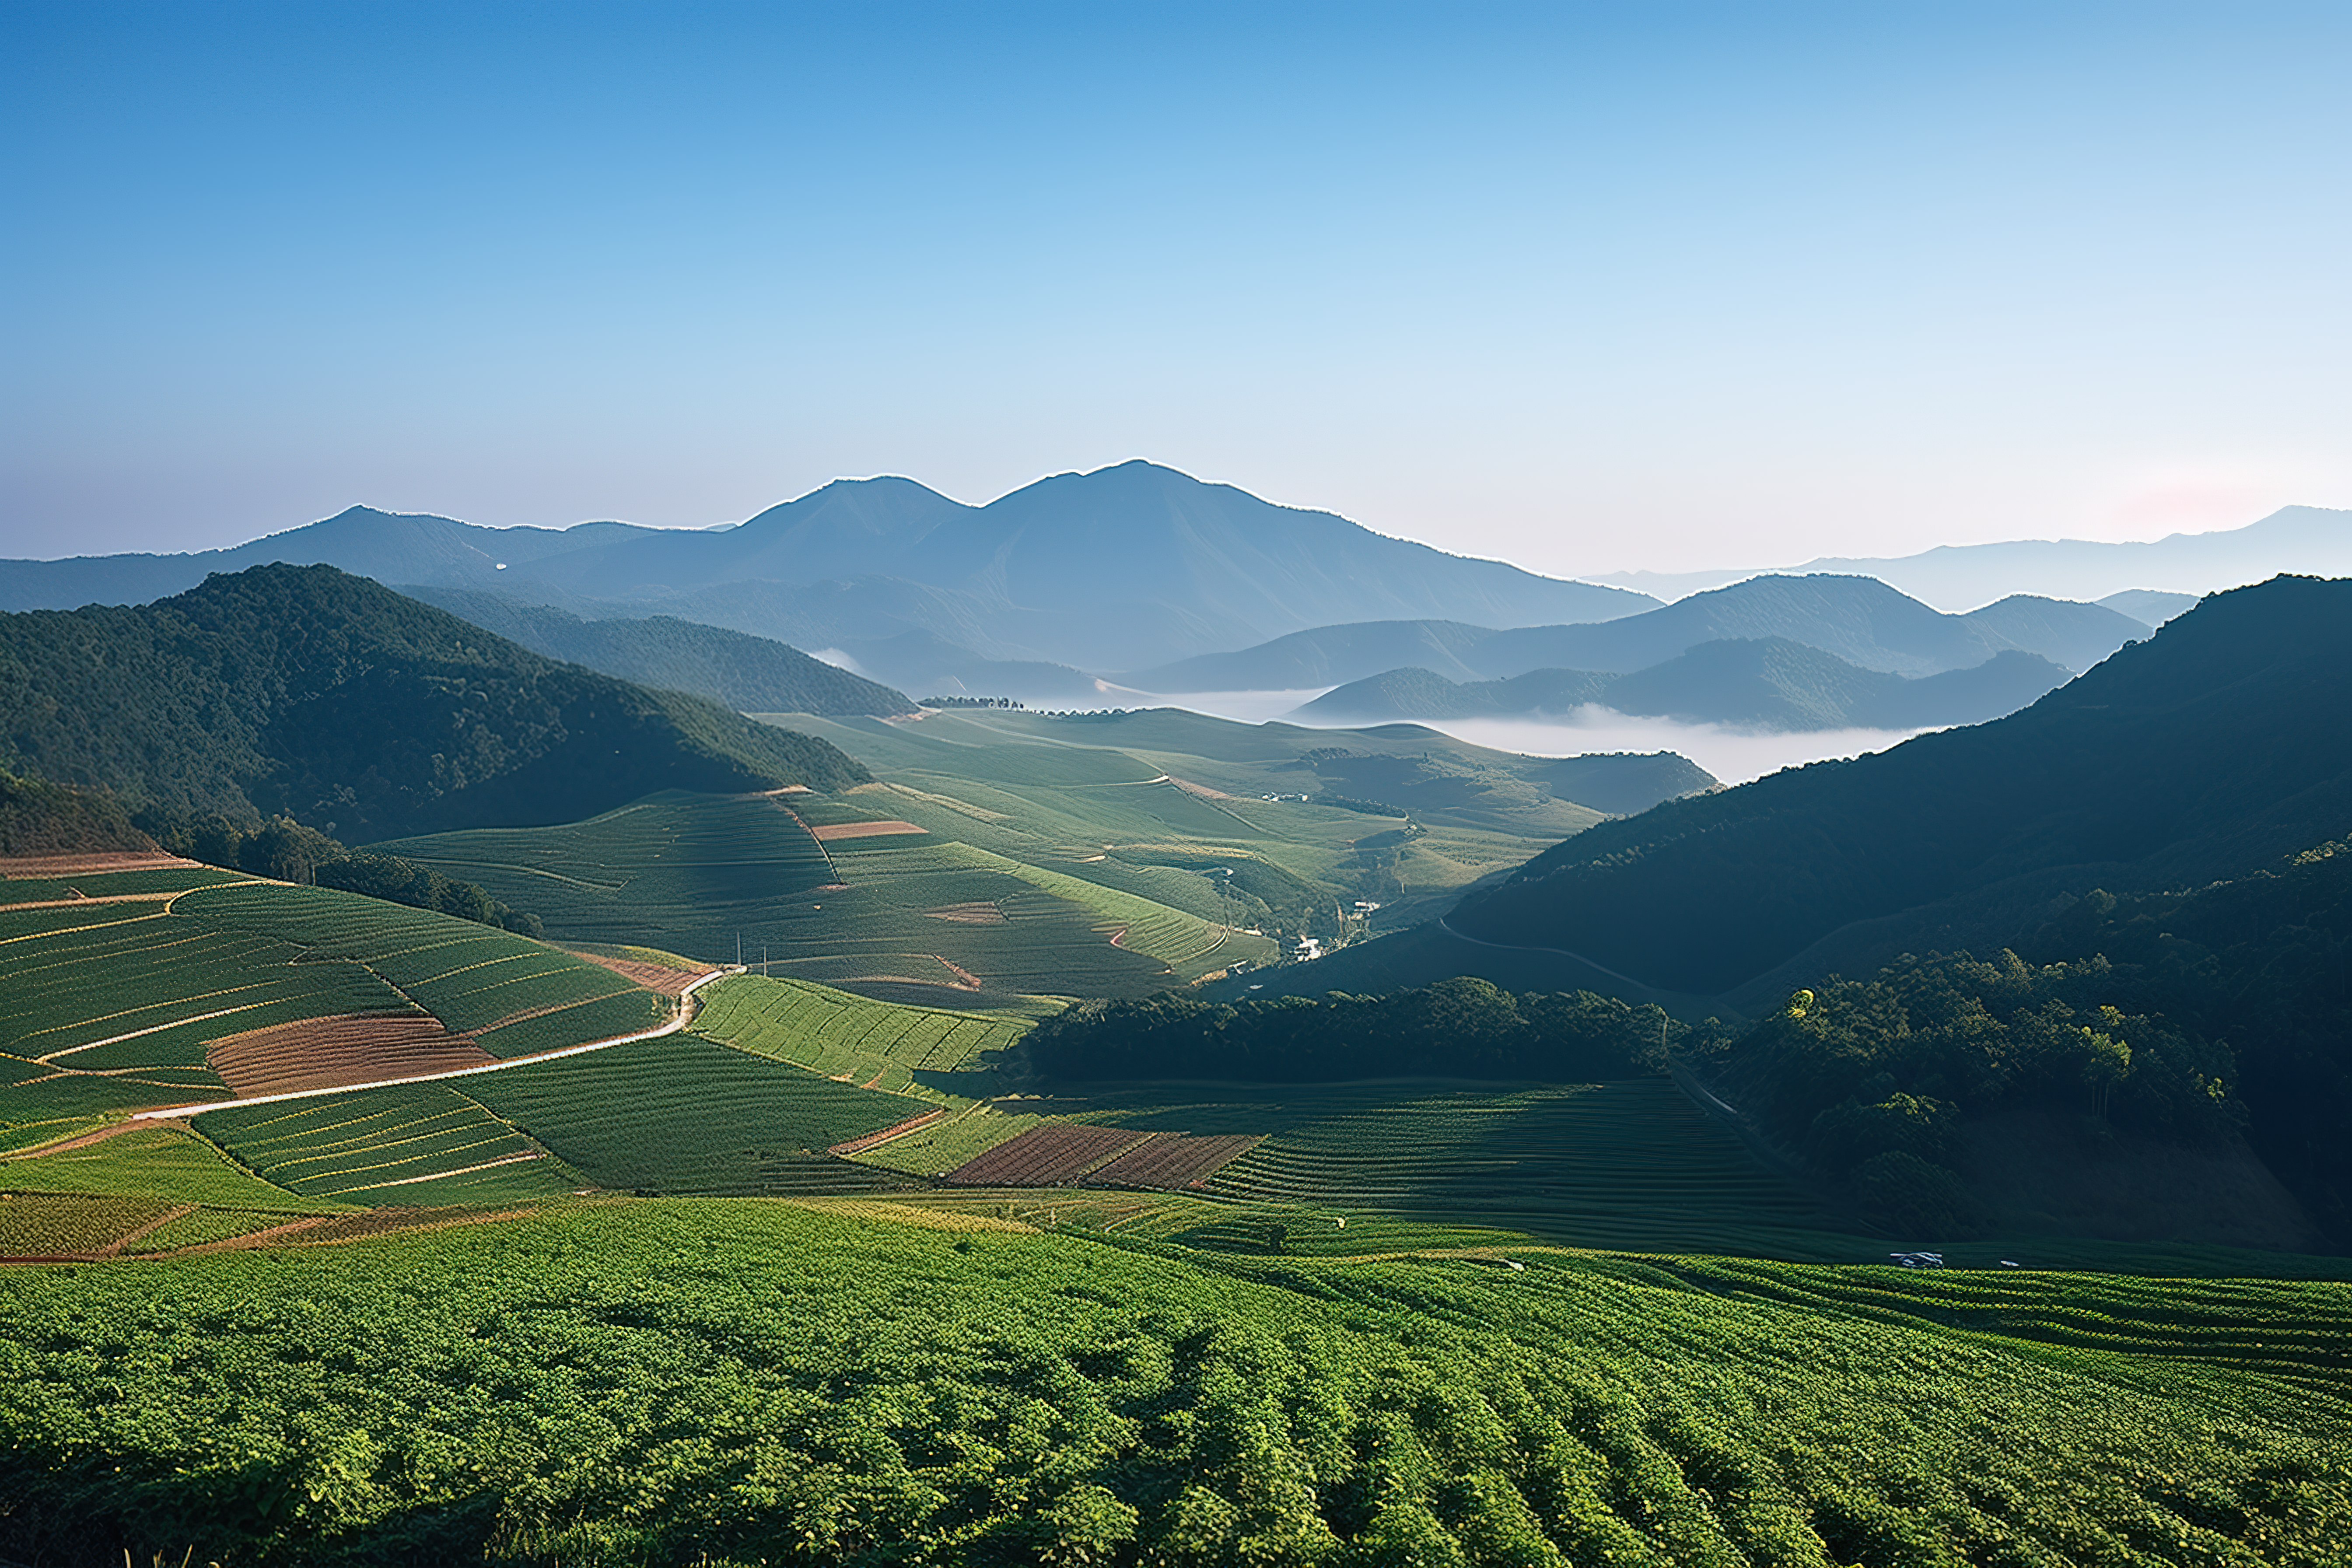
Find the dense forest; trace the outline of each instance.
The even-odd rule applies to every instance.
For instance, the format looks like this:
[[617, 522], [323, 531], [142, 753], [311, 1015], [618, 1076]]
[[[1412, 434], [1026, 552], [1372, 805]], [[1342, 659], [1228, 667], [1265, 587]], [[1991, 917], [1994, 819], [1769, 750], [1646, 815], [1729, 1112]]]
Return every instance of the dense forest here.
[[1170, 994], [1129, 1001], [1083, 1003], [1040, 1025], [1023, 1043], [1023, 1060], [1041, 1077], [1076, 1080], [1194, 1079], [1304, 1083], [1401, 1077], [1567, 1081], [1616, 1079], [1664, 1070], [1667, 1048], [1688, 1041], [1696, 1032], [1654, 1008], [1585, 993], [1513, 995], [1481, 979], [1464, 977], [1378, 997], [1343, 994], [1225, 1005]]
[[2153, 889], [2238, 875], [2339, 832], [2352, 807], [2352, 731], [2335, 720], [2352, 709], [2352, 582], [2286, 577], [2216, 596], [2024, 711], [1986, 725], [1922, 736], [1886, 752], [1790, 770], [1737, 789], [1668, 804], [1629, 821], [1601, 825], [1538, 856], [1502, 887], [1467, 900], [1449, 920], [1459, 931], [1486, 941], [1564, 949], [1662, 988], [1712, 995], [1731, 992], [1854, 922], [1904, 918], [1936, 905], [1933, 945], [1995, 952], [2039, 925], [2032, 911], [2098, 885]]
[[1985, 1218], [1957, 1169], [1963, 1123], [1996, 1110], [2023, 1108], [2062, 1110], [2096, 1131], [2108, 1127], [2179, 1144], [2212, 1144], [2233, 1139], [2247, 1115], [2233, 1089], [2239, 1067], [2228, 1046], [2184, 1032], [2156, 1015], [2122, 1009], [2114, 967], [2102, 959], [2034, 966], [2006, 952], [1988, 962], [1963, 955], [1902, 961], [1867, 980], [1831, 979], [1794, 994], [1784, 1007], [1739, 1036], [1717, 1067], [1716, 1086], [1761, 1127], [1875, 1217], [1919, 1235], [1965, 1236]]
[[2163, 1017], [2170, 1026], [2232, 1047], [2238, 1066], [2232, 1090], [2251, 1110], [2247, 1139], [2339, 1245], [2352, 1247], [2352, 1148], [2343, 1131], [2352, 1121], [2352, 840], [2337, 839], [2290, 857], [2275, 867], [2193, 890], [2119, 897], [2097, 890], [2070, 906], [2022, 945], [2028, 957], [2046, 961], [2059, 954], [2099, 954], [2113, 969], [2104, 986], [2116, 1005]]
[[701, 699], [645, 689], [538, 656], [446, 614], [331, 567], [265, 566], [226, 576], [156, 605], [0, 616], [0, 763], [62, 784], [110, 787], [129, 806], [254, 822], [279, 814], [352, 843], [489, 823], [522, 825], [574, 821], [666, 787], [726, 793], [802, 784], [828, 791], [868, 779], [866, 769], [824, 742], [752, 721]]
[[642, 685], [704, 697], [740, 712], [885, 716], [912, 712], [918, 705], [903, 693], [821, 660], [780, 641], [668, 616], [584, 619], [561, 609], [527, 605], [486, 592], [419, 586], [403, 591], [541, 654]]

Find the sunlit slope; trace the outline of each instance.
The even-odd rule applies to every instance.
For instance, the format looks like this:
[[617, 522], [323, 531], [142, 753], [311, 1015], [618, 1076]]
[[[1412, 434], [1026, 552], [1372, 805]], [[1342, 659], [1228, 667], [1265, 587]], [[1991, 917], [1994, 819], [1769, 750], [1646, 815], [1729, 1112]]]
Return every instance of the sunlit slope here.
[[[1232, 916], [1188, 883], [1187, 908], [966, 843], [901, 816], [898, 795], [875, 791], [850, 800], [802, 795], [698, 796], [671, 792], [568, 827], [471, 831], [402, 841], [385, 848], [491, 888], [502, 900], [541, 914], [552, 936], [584, 942], [650, 944], [712, 962], [743, 961], [769, 972], [919, 1003], [991, 1008], [1020, 995], [1132, 994], [1223, 967], [1237, 955], [1264, 962], [1273, 943], [1234, 931]], [[1137, 765], [1108, 752], [1076, 753], [1036, 748], [1049, 763], [1073, 755], [1091, 775], [1133, 773]], [[950, 811], [941, 827], [979, 819]]]
[[331, 889], [295, 887], [194, 868], [73, 877], [70, 887], [0, 879], [0, 1147], [22, 1147], [68, 1134], [115, 1110], [381, 1078], [525, 1055], [653, 1027], [670, 1014], [669, 1003], [609, 970], [506, 931]]
[[[1359, 900], [1381, 905], [1373, 922], [1388, 927], [1600, 820], [1601, 813], [1564, 799], [1546, 773], [1555, 763], [1483, 751], [1412, 725], [1360, 733], [1239, 724], [1172, 710], [1060, 717], [1010, 710], [957, 710], [910, 721], [784, 720], [830, 740], [868, 764], [881, 779], [813, 807], [820, 811], [875, 810], [918, 824], [936, 835], [1230, 924], [1330, 941], [1361, 931], [1352, 921]], [[1654, 758], [1610, 759], [1634, 786], [1668, 778]], [[1615, 809], [1622, 793], [1604, 782]]]

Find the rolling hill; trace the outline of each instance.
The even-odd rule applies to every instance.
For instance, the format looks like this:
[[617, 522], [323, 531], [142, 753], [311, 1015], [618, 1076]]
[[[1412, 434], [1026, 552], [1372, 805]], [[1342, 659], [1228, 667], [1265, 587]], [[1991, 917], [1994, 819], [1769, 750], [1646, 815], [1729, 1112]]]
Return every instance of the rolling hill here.
[[2148, 625], [2105, 606], [2013, 596], [1964, 616], [1942, 614], [1867, 576], [1759, 576], [1642, 613], [1595, 624], [1513, 626], [1492, 630], [1456, 623], [1391, 622], [1317, 627], [1229, 654], [1202, 657], [1120, 676], [1120, 684], [1152, 691], [1276, 690], [1350, 682], [1403, 667], [1421, 668], [1458, 682], [1505, 679], [1543, 668], [1622, 674], [1650, 668], [1708, 642], [1780, 638], [1825, 651], [1862, 669], [1917, 677], [1977, 667], [2004, 651], [2023, 651], [2077, 672], [2148, 632]]
[[1914, 944], [1946, 947], [2006, 941], [2021, 913], [2063, 893], [2150, 889], [2231, 875], [2336, 835], [2352, 805], [2352, 735], [2333, 719], [2352, 707], [2352, 582], [2285, 578], [2209, 599], [2157, 634], [2022, 711], [1991, 723], [1920, 737], [1885, 752], [1799, 769], [1593, 829], [1536, 858], [1504, 887], [1465, 903], [1450, 923], [1475, 938], [1568, 950], [1659, 988], [1718, 995], [1766, 984], [1787, 964], [1840, 968]]
[[557, 608], [530, 605], [499, 595], [461, 589], [417, 587], [402, 591], [551, 658], [574, 663], [636, 684], [702, 696], [740, 712], [895, 715], [913, 711], [917, 704], [906, 695], [773, 640], [669, 616], [588, 620]]
[[280, 812], [351, 841], [467, 826], [569, 821], [661, 788], [755, 791], [797, 783], [829, 790], [865, 781], [866, 770], [826, 743], [746, 719], [698, 698], [651, 690], [540, 657], [441, 611], [331, 567], [264, 566], [221, 577], [151, 606], [14, 614], [0, 618], [0, 763], [59, 784], [110, 788], [129, 805], [249, 817]]
[[1914, 679], [1861, 668], [1820, 649], [1777, 637], [1704, 643], [1650, 669], [1622, 675], [1543, 668], [1501, 680], [1455, 683], [1425, 669], [1393, 670], [1336, 689], [1298, 710], [1301, 717], [1354, 721], [1558, 714], [1593, 702], [1630, 714], [1785, 731], [1865, 728], [1910, 729], [1979, 722], [2013, 711], [2066, 681], [2066, 671], [2036, 655], [2010, 649], [1977, 667]]

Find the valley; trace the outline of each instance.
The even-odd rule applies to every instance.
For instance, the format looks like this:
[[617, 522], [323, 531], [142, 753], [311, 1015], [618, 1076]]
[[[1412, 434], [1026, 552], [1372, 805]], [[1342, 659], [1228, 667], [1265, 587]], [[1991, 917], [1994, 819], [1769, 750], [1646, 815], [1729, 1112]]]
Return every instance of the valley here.
[[[1389, 1561], [1416, 1540], [1464, 1561], [1863, 1561], [1998, 1538], [2022, 1561], [2104, 1531], [2153, 1561], [2300, 1561], [2352, 1514], [2326, 1436], [2346, 1400], [2343, 1168], [2293, 1151], [2338, 1111], [2329, 1037], [2346, 859], [2326, 834], [2348, 766], [2331, 733], [2279, 745], [2295, 703], [2331, 701], [2340, 584], [2276, 584], [2217, 597], [2009, 717], [1731, 789], [1670, 751], [1543, 758], [1475, 746], [1418, 723], [1244, 723], [1180, 709], [919, 704], [766, 649], [636, 622], [507, 618], [517, 632], [695, 675], [702, 696], [642, 691], [325, 568], [259, 567], [142, 616], [11, 617], [0, 651], [30, 673], [0, 816], [0, 1309], [37, 1375], [0, 1399], [26, 1477], [0, 1526], [13, 1551], [58, 1553], [76, 1531], [263, 1562], [378, 1552], [393, 1533], [527, 1562], [771, 1552], [787, 1496], [818, 1559]], [[800, 1476], [743, 1512], [698, 1511], [733, 1459], [684, 1460], [670, 1500], [632, 1514], [549, 1478], [460, 1400], [302, 1391], [297, 1366], [495, 1366], [536, 1423], [593, 1346], [599, 1464], [654, 1465], [644, 1390], [694, 1388], [709, 1423]], [[170, 1375], [117, 1376], [135, 1407], [237, 1434], [241, 1470], [192, 1463], [181, 1438], [59, 1425], [89, 1356], [152, 1288], [187, 1304]], [[318, 721], [341, 703], [376, 729], [425, 734], [467, 714], [478, 773], [421, 758], [391, 773]], [[1014, 1345], [1065, 1413], [1046, 1494], [1002, 1444], [1032, 1384], [981, 1372]], [[144, 661], [81, 726], [62, 725], [58, 649], [119, 638]], [[2021, 1453], [2042, 1464], [2163, 1466], [2147, 1483], [1995, 1493]], [[135, 727], [191, 683], [240, 723], [182, 725], [100, 789]], [[258, 683], [231, 635], [262, 604], [299, 626]], [[1909, 1451], [1826, 1465], [1808, 1445], [1859, 1417]], [[861, 1382], [777, 1427], [746, 1414], [848, 1367]], [[212, 1508], [227, 1474], [310, 1499], [276, 1514]], [[2049, 1402], [2131, 1410], [2128, 1432], [2087, 1432]], [[777, 689], [831, 694], [824, 713], [724, 703]], [[386, 1302], [414, 1309], [397, 1352], [370, 1344]], [[911, 1426], [885, 1409], [946, 1398], [967, 1414]], [[1260, 1518], [1225, 1501], [1311, 1473]], [[332, 1306], [312, 1331], [287, 1327], [289, 1290]], [[1253, 1408], [1246, 1450], [1197, 1435]], [[578, 1452], [587, 1428], [540, 1426], [549, 1453]], [[1924, 850], [1917, 814], [1959, 826]], [[94, 1453], [133, 1482], [87, 1484]]]

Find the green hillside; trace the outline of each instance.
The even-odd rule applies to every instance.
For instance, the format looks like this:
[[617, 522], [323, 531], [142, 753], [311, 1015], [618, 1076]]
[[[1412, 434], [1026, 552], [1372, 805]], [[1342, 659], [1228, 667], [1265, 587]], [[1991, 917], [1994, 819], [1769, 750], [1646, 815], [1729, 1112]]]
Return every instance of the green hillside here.
[[[90, 1129], [130, 1108], [226, 1099], [221, 1052], [240, 1040], [283, 1039], [248, 1068], [262, 1079], [287, 1074], [286, 1089], [341, 1072], [342, 1083], [553, 1049], [655, 1026], [669, 1015], [668, 1003], [609, 970], [510, 933], [334, 889], [292, 887], [199, 867], [72, 876], [68, 881], [0, 880], [0, 1149], [30, 1147]], [[414, 1069], [366, 1032], [327, 1026], [347, 1020], [421, 1026], [424, 1035], [464, 1036]]]
[[910, 712], [917, 705], [902, 693], [815, 658], [782, 642], [670, 616], [590, 619], [488, 593], [448, 588], [403, 586], [402, 591], [548, 658], [573, 663], [635, 684], [703, 697], [740, 712], [889, 715]]
[[[1685, 992], [1728, 993], [1807, 953], [1815, 972], [1921, 946], [1993, 945], [2021, 935], [2020, 917], [2059, 893], [2151, 889], [2242, 872], [2337, 835], [2352, 803], [2352, 733], [2324, 716], [2352, 709], [2352, 582], [2284, 578], [2214, 597], [2025, 711], [1990, 724], [1921, 737], [1886, 752], [1799, 769], [1592, 829], [1535, 858], [1507, 885], [1466, 901], [1450, 923], [1473, 938], [1568, 950], [1651, 985]], [[1846, 946], [1818, 945], [1846, 931]]]
[[827, 790], [863, 781], [865, 771], [826, 744], [673, 692], [652, 691], [539, 657], [444, 613], [329, 567], [259, 566], [149, 605], [0, 616], [0, 764], [62, 784], [109, 788], [129, 805], [255, 818], [281, 813], [352, 842], [460, 825], [575, 820], [666, 786], [730, 792], [799, 784]]

